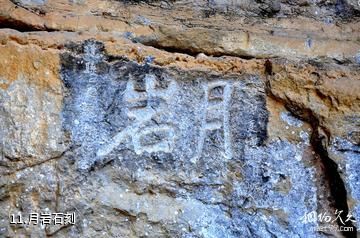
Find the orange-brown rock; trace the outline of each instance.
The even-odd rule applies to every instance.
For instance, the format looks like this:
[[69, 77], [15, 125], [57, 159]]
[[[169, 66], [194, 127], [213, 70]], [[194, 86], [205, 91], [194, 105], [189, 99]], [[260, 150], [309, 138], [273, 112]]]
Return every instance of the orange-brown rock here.
[[[253, 237], [355, 237], [359, 234], [360, 204], [359, 176], [360, 166], [360, 6], [356, 0], [309, 1], [305, 0], [220, 1], [96, 0], [0, 0], [0, 237]], [[25, 221], [30, 213], [73, 213], [77, 216], [74, 223], [48, 224], [20, 224], [11, 220], [22, 214]], [[334, 227], [324, 233], [316, 230], [330, 224]], [[339, 230], [340, 226], [348, 227], [347, 231]]]

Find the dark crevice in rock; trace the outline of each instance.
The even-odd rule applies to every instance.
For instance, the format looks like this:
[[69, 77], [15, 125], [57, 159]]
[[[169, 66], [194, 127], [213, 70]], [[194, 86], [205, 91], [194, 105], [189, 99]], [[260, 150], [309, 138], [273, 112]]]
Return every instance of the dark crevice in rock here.
[[270, 76], [274, 75], [273, 74], [272, 62], [268, 59], [265, 61], [264, 67], [265, 65], [265, 75]]
[[[343, 231], [342, 233], [345, 237], [349, 238], [353, 238], [357, 237], [356, 233], [357, 233], [356, 227], [354, 225], [351, 221], [347, 221], [349, 213], [349, 208], [347, 202], [347, 193], [345, 185], [343, 180], [338, 169], [338, 164], [329, 157], [327, 149], [327, 142], [330, 135], [325, 128], [321, 129], [320, 128], [318, 120], [312, 115], [311, 111], [305, 109], [306, 113], [300, 113], [301, 119], [304, 119], [310, 123], [312, 127], [311, 143], [312, 147], [316, 154], [320, 158], [325, 171], [325, 177], [329, 185], [332, 202], [332, 207], [342, 214], [340, 214], [341, 219], [337, 220], [339, 226], [352, 227], [354, 231]], [[287, 107], [296, 117], [300, 115], [292, 110], [295, 107]], [[296, 111], [299, 112], [298, 108]], [[304, 118], [304, 114], [306, 117]]]
[[54, 30], [47, 29], [44, 27], [36, 26], [28, 24], [25, 22], [20, 21], [12, 19], [5, 19], [1, 17], [0, 18], [0, 29], [4, 29], [7, 28], [19, 31], [20, 32], [26, 32], [41, 31], [45, 30], [48, 31], [52, 31]]
[[[30, 164], [25, 164], [20, 167], [15, 169], [16, 170], [5, 172], [4, 175], [12, 175], [16, 173], [17, 172], [22, 171], [26, 169], [34, 167], [50, 162], [50, 161], [59, 160], [65, 157], [65, 156], [70, 150], [70, 148], [69, 148], [62, 152], [58, 155], [44, 159], [45, 160], [40, 160]], [[22, 159], [24, 159], [23, 157]], [[2, 164], [1, 166], [3, 166]]]
[[356, 17], [359, 17], [360, 15], [360, 11], [357, 10], [349, 4], [344, 0], [336, 0], [335, 5], [335, 14], [344, 20], [350, 20]]
[[[269, 97], [284, 104], [287, 110], [289, 110], [294, 116], [310, 123], [313, 133], [312, 133], [310, 142], [313, 149], [316, 154], [320, 159], [325, 171], [325, 177], [329, 185], [330, 191], [331, 207], [341, 213], [340, 216], [341, 219], [337, 219], [338, 226], [348, 227], [352, 227], [353, 231], [342, 231], [342, 235], [347, 238], [357, 238], [357, 227], [351, 222], [349, 218], [351, 215], [347, 201], [347, 192], [345, 184], [340, 174], [341, 173], [338, 169], [338, 166], [335, 161], [331, 159], [327, 151], [328, 139], [331, 136], [329, 132], [319, 124], [319, 121], [310, 109], [301, 107], [292, 102], [288, 102], [283, 99], [279, 98], [271, 92], [269, 81], [267, 81], [266, 91]], [[354, 220], [353, 216], [351, 219]]]
[[164, 9], [170, 9], [172, 8], [174, 3], [176, 0], [139, 0], [117, 0], [115, 1], [121, 2], [125, 4], [132, 5], [138, 5], [145, 4], [154, 7], [158, 7]]
[[337, 220], [339, 226], [352, 227], [353, 231], [342, 232], [344, 236], [350, 238], [357, 237], [357, 233], [356, 228], [350, 220], [346, 221], [349, 217], [349, 208], [347, 202], [347, 193], [346, 188], [344, 182], [341, 177], [340, 173], [338, 169], [338, 165], [329, 157], [326, 147], [327, 136], [323, 135], [315, 127], [313, 130], [311, 141], [312, 146], [315, 152], [321, 159], [321, 161], [325, 169], [325, 175], [329, 184], [330, 191], [333, 204], [332, 204], [335, 209], [341, 213], [340, 216], [342, 218]]
[[[157, 49], [163, 51], [170, 53], [176, 53], [183, 54], [194, 57], [204, 53], [208, 55], [211, 55], [211, 57], [218, 57], [218, 58], [230, 56], [228, 57], [234, 57], [246, 60], [259, 59], [264, 59], [262, 58], [258, 58], [254, 56], [246, 55], [235, 55], [237, 54], [232, 55], [219, 53], [214, 53], [212, 54], [207, 52], [203, 52], [196, 49], [190, 48], [166, 47], [159, 45], [158, 42], [153, 41], [151, 42], [142, 42], [135, 39], [131, 39], [134, 43], [141, 44], [145, 46], [149, 46]], [[79, 54], [80, 54], [84, 53], [81, 45], [73, 42], [70, 42], [66, 44], [65, 48], [66, 48]], [[126, 56], [124, 55], [117, 56], [115, 55], [107, 55], [107, 62], [112, 63], [110, 62], [115, 62], [119, 60], [123, 60], [127, 61], [128, 60]], [[144, 59], [146, 62], [144, 63], [152, 63], [152, 59]], [[89, 39], [84, 41], [85, 43], [91, 41], [97, 41], [94, 39]], [[104, 48], [104, 46], [103, 45], [102, 48], [102, 52]], [[100, 42], [97, 43], [101, 44]]]
[[[242, 59], [249, 60], [254, 59], [258, 59], [258, 57], [251, 55], [228, 54], [226, 54], [222, 53], [224, 52], [205, 52], [195, 48], [188, 48], [173, 46], [163, 46], [158, 43], [159, 42], [153, 41], [145, 41], [134, 39], [133, 38], [133, 42], [142, 44], [146, 46], [150, 46], [160, 50], [165, 51], [171, 53], [179, 53], [189, 55], [195, 57], [199, 54], [203, 53], [210, 56], [217, 57], [224, 57], [228, 56], [235, 57]], [[262, 59], [264, 58], [259, 58]]]

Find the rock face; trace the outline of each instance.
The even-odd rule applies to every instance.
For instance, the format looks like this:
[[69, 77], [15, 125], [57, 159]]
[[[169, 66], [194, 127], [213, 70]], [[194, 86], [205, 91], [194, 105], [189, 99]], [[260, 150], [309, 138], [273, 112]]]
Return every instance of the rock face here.
[[[18, 1], [0, 0], [0, 152], [0, 237], [222, 237], [357, 237], [360, 217], [360, 6], [358, 1], [194, 1], [74, 1]], [[74, 214], [76, 221], [44, 224], [44, 215]], [[40, 214], [35, 225], [34, 214]]]

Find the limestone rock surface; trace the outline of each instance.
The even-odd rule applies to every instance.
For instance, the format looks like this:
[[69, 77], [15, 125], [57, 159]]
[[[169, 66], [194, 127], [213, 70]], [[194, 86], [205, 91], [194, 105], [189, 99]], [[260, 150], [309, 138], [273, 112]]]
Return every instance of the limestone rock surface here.
[[[279, 0], [197, 1], [170, 0], [0, 0], [0, 237], [181, 237], [185, 238], [264, 237], [357, 237], [360, 217], [360, 3], [356, 0], [296, 1]], [[77, 219], [72, 224], [27, 224], [31, 213], [45, 214], [74, 213]], [[23, 216], [24, 224], [11, 222], [12, 215]], [[330, 225], [332, 229], [318, 230]]]

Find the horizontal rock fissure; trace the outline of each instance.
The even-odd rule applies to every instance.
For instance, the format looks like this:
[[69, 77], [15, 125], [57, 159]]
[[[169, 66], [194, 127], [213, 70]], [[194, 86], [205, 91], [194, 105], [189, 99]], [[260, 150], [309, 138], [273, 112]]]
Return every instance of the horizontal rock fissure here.
[[72, 32], [74, 31], [66, 30], [61, 30], [45, 27], [47, 26], [38, 26], [32, 25], [22, 21], [4, 18], [3, 19], [0, 15], [0, 29], [10, 29], [18, 31], [23, 33], [32, 32]]
[[[228, 54], [214, 53], [204, 52], [191, 49], [187, 49], [174, 47], [165, 47], [161, 46], [154, 42], [152, 43], [144, 43], [140, 41], [134, 41], [134, 43], [141, 44], [145, 46], [149, 46], [162, 51], [170, 53], [176, 53], [188, 55], [196, 58], [200, 54], [204, 54], [208, 55], [212, 57], [232, 57], [241, 59], [245, 60], [260, 59], [265, 59], [249, 55]], [[18, 31], [23, 33], [30, 32], [74, 32], [66, 29], [66, 31], [47, 28], [42, 28], [27, 24], [20, 21], [10, 21], [6, 19], [2, 21], [0, 18], [0, 29], [10, 29]], [[124, 58], [121, 56], [110, 56], [110, 62], [111, 59], [116, 60], [119, 58]], [[275, 58], [277, 57], [272, 57]]]
[[[1, 16], [0, 19], [0, 29], [11, 29], [16, 30], [20, 32], [27, 32], [40, 31], [44, 31], [45, 29], [46, 28], [43, 28], [31, 25], [24, 22], [20, 21], [5, 19], [1, 19]], [[48, 31], [53, 31], [55, 30], [46, 29], [47, 32]]]
[[180, 48], [175, 46], [163, 46], [159, 45], [157, 41], [148, 42], [134, 41], [135, 43], [139, 43], [144, 45], [153, 47], [157, 49], [171, 53], [179, 53], [189, 55], [195, 57], [200, 54], [204, 54], [215, 57], [225, 57], [227, 56], [234, 57], [246, 60], [257, 59], [264, 59], [251, 55], [230, 54], [224, 54], [220, 52], [212, 52], [200, 51], [196, 49], [186, 48]]

